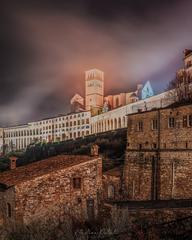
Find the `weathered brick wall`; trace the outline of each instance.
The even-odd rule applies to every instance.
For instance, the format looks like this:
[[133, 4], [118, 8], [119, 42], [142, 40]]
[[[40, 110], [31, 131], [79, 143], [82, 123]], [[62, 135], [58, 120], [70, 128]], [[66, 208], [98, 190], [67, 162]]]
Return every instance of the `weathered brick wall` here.
[[[159, 113], [157, 110], [128, 116], [128, 141], [126, 155], [126, 160], [124, 170], [124, 180], [125, 190], [129, 199], [144, 200], [148, 200], [154, 197], [154, 191], [156, 191], [159, 199], [169, 199], [173, 198], [177, 199], [186, 198], [192, 198], [192, 180], [191, 176], [192, 172], [192, 127], [185, 127], [183, 124], [183, 117], [192, 114], [192, 105], [191, 105], [174, 108], [161, 109]], [[170, 116], [175, 118], [175, 128], [168, 128], [168, 120]], [[154, 119], [157, 119], [160, 124], [160, 129], [152, 130], [151, 126]], [[143, 130], [138, 132], [138, 123], [143, 121]], [[158, 185], [156, 189], [154, 190], [154, 183]], [[156, 177], [154, 177], [155, 171], [157, 171]]]
[[[32, 222], [45, 222], [50, 220], [51, 223], [56, 224], [63, 222], [66, 217], [71, 216], [77, 220], [83, 221], [87, 219], [87, 200], [92, 199], [94, 200], [94, 206], [95, 216], [97, 216], [98, 210], [98, 198], [101, 193], [102, 183], [102, 162], [101, 158], [97, 158], [94, 160], [88, 161], [65, 169], [61, 169], [53, 172], [19, 184], [15, 186], [15, 192], [14, 197], [12, 200], [13, 208], [15, 213], [13, 218], [17, 224], [28, 224]], [[81, 178], [81, 189], [73, 189], [73, 178], [77, 178]]]
[[[14, 188], [12, 187], [5, 191], [1, 191], [0, 194], [0, 213], [1, 223], [2, 225], [6, 225], [8, 228], [12, 228], [15, 224], [15, 220], [14, 222], [15, 216], [15, 197]], [[8, 216], [8, 210], [7, 203], [9, 203], [11, 207], [11, 217]]]

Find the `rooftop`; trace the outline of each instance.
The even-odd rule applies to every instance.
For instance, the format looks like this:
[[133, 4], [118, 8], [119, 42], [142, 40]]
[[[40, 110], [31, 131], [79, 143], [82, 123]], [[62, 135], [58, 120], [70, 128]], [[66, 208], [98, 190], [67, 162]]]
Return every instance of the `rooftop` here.
[[0, 174], [0, 187], [5, 187], [5, 188], [13, 186], [26, 181], [31, 180], [37, 177], [39, 177], [52, 172], [71, 167], [84, 163], [91, 160], [95, 159], [97, 157], [92, 157], [85, 155], [58, 155], [53, 157], [52, 157], [23, 166], [17, 168], [13, 170], [9, 170]]

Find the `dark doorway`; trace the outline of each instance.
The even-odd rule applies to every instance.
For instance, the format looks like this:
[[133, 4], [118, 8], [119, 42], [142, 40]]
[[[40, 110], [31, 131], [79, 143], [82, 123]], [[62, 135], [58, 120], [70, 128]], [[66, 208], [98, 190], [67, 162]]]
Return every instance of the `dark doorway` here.
[[87, 213], [88, 219], [89, 221], [93, 221], [95, 217], [94, 204], [94, 200], [92, 199], [88, 199], [87, 202]]

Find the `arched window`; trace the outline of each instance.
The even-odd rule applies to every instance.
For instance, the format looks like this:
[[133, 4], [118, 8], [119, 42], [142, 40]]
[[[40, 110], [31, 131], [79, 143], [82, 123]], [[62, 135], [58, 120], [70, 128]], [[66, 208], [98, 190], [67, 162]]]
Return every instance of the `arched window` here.
[[113, 185], [111, 183], [108, 187], [108, 198], [113, 199], [114, 199], [115, 195], [115, 189]]
[[117, 119], [114, 120], [114, 126], [115, 124], [114, 128], [117, 129]]
[[103, 121], [101, 121], [101, 132], [105, 131], [104, 130]]
[[111, 120], [111, 130], [113, 130], [113, 120]]

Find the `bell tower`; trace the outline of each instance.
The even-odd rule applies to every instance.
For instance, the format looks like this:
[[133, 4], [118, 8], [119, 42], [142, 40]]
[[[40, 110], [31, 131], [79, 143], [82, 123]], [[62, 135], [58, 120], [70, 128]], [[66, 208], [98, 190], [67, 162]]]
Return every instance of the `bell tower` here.
[[103, 106], [104, 96], [104, 72], [100, 71], [102, 70], [94, 69], [92, 69], [85, 72], [85, 106], [86, 110], [91, 111], [92, 116], [93, 115], [97, 115], [101, 110]]

